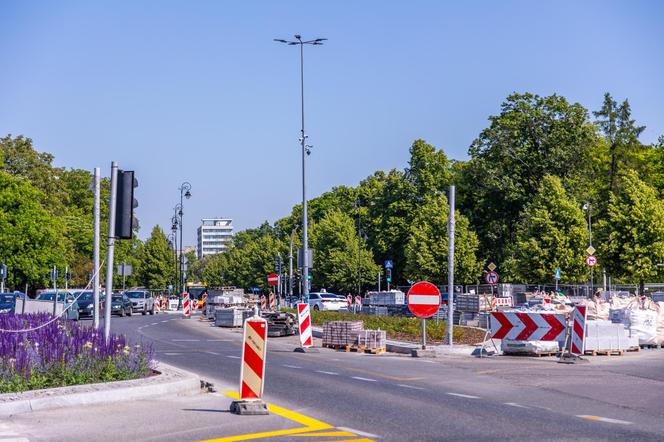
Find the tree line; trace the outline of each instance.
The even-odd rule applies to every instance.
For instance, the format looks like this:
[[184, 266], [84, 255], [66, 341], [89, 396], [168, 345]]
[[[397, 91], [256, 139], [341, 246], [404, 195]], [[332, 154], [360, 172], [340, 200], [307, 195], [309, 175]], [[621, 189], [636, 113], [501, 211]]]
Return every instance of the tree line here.
[[[346, 293], [374, 287], [384, 260], [393, 260], [394, 285], [422, 279], [444, 284], [447, 279], [447, 190], [452, 183], [456, 186], [455, 280], [459, 283], [479, 283], [488, 261], [496, 263], [503, 282], [551, 283], [555, 267], [561, 270], [561, 283], [583, 282], [589, 278], [585, 249], [589, 246], [588, 216], [589, 212], [599, 271], [604, 270], [617, 281], [639, 283], [664, 277], [664, 269], [656, 265], [664, 262], [664, 136], [651, 145], [638, 141], [644, 129], [633, 120], [628, 100], [618, 102], [608, 93], [600, 109], [593, 112], [558, 95], [543, 97], [529, 93], [509, 95], [468, 149], [468, 161], [451, 160], [444, 151], [418, 139], [409, 147], [410, 158], [405, 168], [374, 172], [355, 186], [339, 186], [309, 201], [309, 238], [314, 251], [313, 286]], [[52, 167], [50, 154], [36, 152], [26, 137], [0, 139], [0, 258], [14, 269], [12, 284], [47, 284], [49, 266], [70, 264], [82, 282], [91, 269], [92, 243], [92, 194], [88, 191], [90, 172]], [[266, 287], [265, 275], [274, 271], [275, 254], [288, 257], [292, 237], [295, 252], [301, 245], [301, 205], [294, 206], [289, 216], [237, 233], [227, 251], [198, 260], [189, 254], [189, 279], [217, 286]], [[119, 242], [116, 261], [133, 264], [136, 271], [127, 283], [163, 288], [174, 280], [173, 253], [163, 232], [157, 225], [147, 241]], [[103, 195], [108, 195], [108, 183], [104, 182]]]

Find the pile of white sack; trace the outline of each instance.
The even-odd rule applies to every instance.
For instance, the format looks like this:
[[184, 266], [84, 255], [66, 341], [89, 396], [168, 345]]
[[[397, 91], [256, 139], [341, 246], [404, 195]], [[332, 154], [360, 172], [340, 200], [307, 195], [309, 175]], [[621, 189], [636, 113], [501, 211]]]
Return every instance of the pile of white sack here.
[[655, 302], [646, 297], [619, 297], [615, 296], [606, 301], [600, 298], [596, 298], [580, 303], [587, 306], [587, 319], [592, 320], [610, 320], [614, 323], [622, 323], [629, 331], [631, 336], [636, 336], [639, 340], [639, 345], [649, 345], [664, 344], [664, 302]]

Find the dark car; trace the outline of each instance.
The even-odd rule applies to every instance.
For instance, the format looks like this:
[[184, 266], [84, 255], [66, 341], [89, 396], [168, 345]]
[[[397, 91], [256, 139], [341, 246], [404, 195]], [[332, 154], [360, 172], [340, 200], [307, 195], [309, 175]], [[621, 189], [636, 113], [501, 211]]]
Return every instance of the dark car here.
[[16, 296], [14, 293], [0, 293], [0, 313], [14, 313], [15, 304]]
[[[130, 300], [126, 295], [122, 294], [113, 294], [111, 300], [111, 313], [115, 315], [123, 316], [132, 316], [132, 304]], [[105, 297], [101, 304], [102, 309], [106, 308], [105, 307]]]
[[78, 297], [77, 301], [79, 308], [79, 314], [81, 318], [86, 317], [93, 317], [94, 306], [93, 291], [84, 291], [82, 292], [75, 292], [73, 296]]

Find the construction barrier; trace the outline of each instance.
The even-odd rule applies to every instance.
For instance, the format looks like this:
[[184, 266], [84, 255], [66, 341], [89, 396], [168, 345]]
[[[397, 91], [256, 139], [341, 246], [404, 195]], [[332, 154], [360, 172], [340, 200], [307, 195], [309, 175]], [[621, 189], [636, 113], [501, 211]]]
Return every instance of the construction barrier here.
[[260, 297], [261, 305], [260, 307], [262, 312], [265, 312], [267, 309], [267, 305], [266, 296], [262, 296]]
[[270, 311], [276, 311], [276, 303], [275, 296], [273, 292], [270, 292], [269, 295], [269, 303]]
[[184, 292], [183, 297], [183, 318], [189, 318], [191, 314], [191, 308], [189, 294]]
[[492, 312], [490, 322], [490, 335], [492, 339], [507, 339], [523, 341], [554, 341], [565, 342], [567, 321], [564, 314], [525, 312]]
[[571, 354], [583, 355], [585, 351], [585, 334], [587, 314], [587, 306], [577, 306], [572, 313], [573, 324], [571, 332]]
[[313, 346], [312, 333], [309, 304], [303, 303], [297, 303], [298, 315], [298, 322], [299, 332], [301, 347], [308, 348]]
[[267, 322], [264, 318], [253, 317], [246, 320], [244, 326], [244, 333], [242, 359], [240, 387], [240, 400], [262, 399], [264, 383], [265, 360], [266, 352]]

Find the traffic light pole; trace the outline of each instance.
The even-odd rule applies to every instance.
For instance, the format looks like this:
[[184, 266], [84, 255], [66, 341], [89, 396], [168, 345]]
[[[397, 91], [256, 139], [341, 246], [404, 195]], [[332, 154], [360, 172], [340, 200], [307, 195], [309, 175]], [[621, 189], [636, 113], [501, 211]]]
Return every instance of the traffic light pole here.
[[110, 329], [112, 302], [113, 269], [115, 234], [115, 226], [117, 195], [117, 182], [118, 168], [117, 163], [113, 160], [111, 170], [111, 179], [110, 198], [108, 222], [108, 227], [106, 273], [105, 293], [106, 293], [104, 317], [104, 337], [107, 344], [110, 339]]
[[100, 168], [96, 167], [94, 170], [94, 236], [93, 247], [94, 251], [93, 264], [93, 329], [99, 329], [100, 299], [100, 242], [100, 204], [101, 194], [100, 190], [101, 172]]

